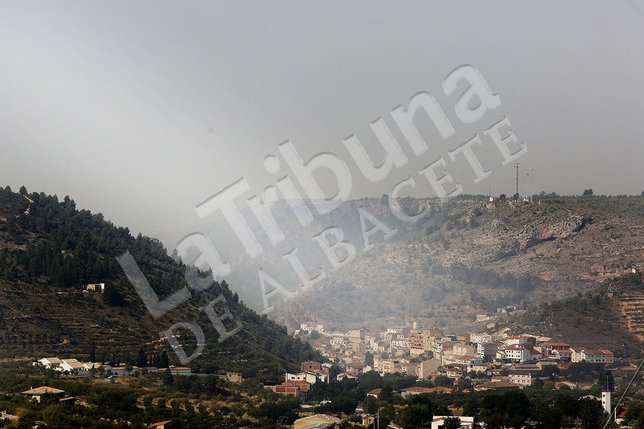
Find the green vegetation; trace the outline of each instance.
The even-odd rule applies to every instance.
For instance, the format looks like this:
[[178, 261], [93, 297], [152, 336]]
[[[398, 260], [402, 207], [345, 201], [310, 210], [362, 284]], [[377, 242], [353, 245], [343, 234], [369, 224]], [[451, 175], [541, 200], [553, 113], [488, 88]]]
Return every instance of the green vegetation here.
[[[212, 373], [222, 370], [241, 372], [246, 378], [260, 374], [267, 379], [278, 380], [286, 369], [295, 370], [301, 361], [320, 358], [309, 345], [287, 335], [286, 329], [245, 307], [224, 281], [203, 292], [191, 291], [192, 299], [157, 320], [152, 318], [114, 258], [128, 250], [161, 300], [187, 285], [185, 278], [186, 266], [174, 260], [159, 241], [140, 235], [133, 237], [127, 228], [116, 227], [101, 215], [77, 209], [74, 201], [67, 197], [61, 202], [54, 196], [23, 191], [20, 195], [0, 187], [0, 220], [0, 241], [0, 289], [3, 299], [0, 309], [0, 358], [60, 356], [87, 360], [92, 356], [98, 361], [142, 366], [178, 364], [176, 356], [166, 341], [159, 341], [159, 334], [177, 322], [190, 321], [200, 324], [206, 336], [206, 346], [201, 356], [190, 363], [194, 371]], [[240, 322], [243, 326], [242, 331], [223, 342], [218, 342], [218, 335], [200, 308], [222, 294], [226, 300], [226, 306], [233, 315], [233, 320], [226, 320], [228, 330]], [[88, 292], [84, 290], [87, 283], [106, 283], [105, 294]], [[191, 334], [183, 344], [189, 355], [195, 344]], [[215, 309], [223, 315], [223, 305]]]
[[[19, 420], [7, 421], [3, 425], [12, 428], [28, 428], [41, 421], [51, 428], [85, 427], [90, 428], [143, 428], [156, 421], [172, 420], [174, 429], [214, 427], [245, 428], [274, 428], [291, 423], [300, 416], [300, 404], [295, 398], [277, 395], [268, 389], [263, 389], [257, 379], [247, 380], [240, 385], [231, 384], [215, 376], [199, 377], [167, 377], [167, 373], [143, 375], [120, 380], [125, 383], [111, 384], [101, 377], [78, 380], [64, 380], [40, 375], [36, 366], [3, 365], [0, 375], [0, 409], [17, 416]], [[359, 416], [353, 415], [361, 401], [363, 413], [374, 415], [379, 413], [381, 425], [393, 422], [403, 428], [428, 427], [428, 423], [436, 415], [454, 416], [448, 423], [455, 424], [457, 416], [470, 416], [492, 428], [515, 427], [555, 428], [566, 427], [598, 428], [604, 418], [600, 400], [585, 398], [589, 394], [600, 395], [603, 383], [610, 385], [609, 374], [598, 367], [580, 363], [571, 367], [565, 374], [571, 379], [594, 379], [598, 383], [589, 391], [553, 390], [551, 381], [548, 387], [541, 382], [527, 389], [502, 392], [463, 392], [457, 388], [450, 394], [435, 394], [413, 395], [403, 398], [397, 390], [412, 386], [432, 386], [431, 381], [417, 382], [415, 378], [392, 374], [382, 377], [371, 371], [354, 380], [345, 379], [340, 382], [316, 383], [312, 389], [318, 400], [327, 398], [327, 402], [314, 410], [343, 418], [340, 428], [349, 428], [349, 421], [359, 421]], [[78, 399], [74, 406], [62, 406], [54, 395], [43, 395], [40, 404], [18, 393], [42, 384], [62, 390]], [[628, 419], [639, 427], [644, 408], [641, 394], [630, 395]], [[365, 394], [376, 387], [382, 389], [378, 399]]]
[[[628, 274], [606, 282], [597, 289], [565, 299], [542, 304], [532, 309], [509, 325], [512, 333], [529, 332], [553, 338], [562, 338], [573, 346], [581, 346], [592, 349], [606, 348], [614, 351], [619, 358], [642, 358], [640, 339], [627, 329], [627, 319], [622, 309], [623, 302], [629, 303], [633, 296], [637, 297], [644, 294], [644, 282], [640, 273]], [[629, 311], [630, 318], [641, 318], [638, 312], [634, 314]]]
[[[130, 380], [128, 385], [105, 383], [106, 379], [94, 378], [78, 381], [67, 381], [37, 376], [32, 368], [0, 369], [0, 405], [0, 409], [18, 417], [18, 419], [0, 421], [0, 427], [16, 428], [31, 428], [38, 422], [49, 428], [92, 428], [96, 429], [129, 428], [146, 428], [153, 422], [172, 420], [174, 429], [199, 429], [213, 427], [258, 427], [272, 428], [282, 424], [291, 424], [298, 416], [299, 402], [291, 398], [280, 397], [268, 390], [261, 391], [251, 400], [247, 397], [240, 397], [244, 387], [228, 385], [212, 375], [200, 381], [195, 377], [176, 377], [174, 386], [163, 385], [157, 376], [152, 374]], [[59, 404], [59, 397], [53, 394], [44, 394], [39, 402], [19, 393], [44, 383], [48, 386], [64, 390], [66, 394], [78, 398], [74, 405]], [[15, 375], [17, 369], [22, 375]], [[221, 383], [223, 388], [216, 387]]]

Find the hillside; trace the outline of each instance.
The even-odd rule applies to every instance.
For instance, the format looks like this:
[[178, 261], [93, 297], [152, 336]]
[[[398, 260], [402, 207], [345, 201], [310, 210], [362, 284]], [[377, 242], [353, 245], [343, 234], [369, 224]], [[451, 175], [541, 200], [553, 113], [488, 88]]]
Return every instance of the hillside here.
[[[519, 309], [593, 290], [604, 281], [630, 272], [634, 268], [644, 271], [644, 197], [605, 197], [599, 196], [565, 197], [550, 195], [539, 198], [532, 204], [496, 201], [488, 202], [486, 198], [462, 196], [444, 203], [429, 201], [432, 213], [420, 221], [404, 224], [393, 217], [384, 199], [366, 199], [348, 202], [316, 224], [318, 231], [322, 225], [338, 225], [358, 250], [353, 261], [283, 307], [275, 317], [295, 328], [301, 320], [332, 321], [344, 326], [375, 326], [407, 320], [418, 320], [426, 326], [437, 326], [453, 328], [472, 327], [476, 314], [487, 313], [496, 322], [498, 308], [512, 306]], [[380, 232], [371, 251], [362, 253], [363, 240], [358, 213], [359, 209], [366, 210], [391, 228], [397, 228], [397, 234], [384, 241]], [[323, 256], [302, 258], [304, 267], [321, 266]], [[407, 206], [417, 210], [424, 201], [408, 199]], [[262, 263], [277, 267], [274, 255], [272, 260], [264, 259]], [[252, 301], [252, 297], [240, 294], [244, 300]], [[287, 281], [291, 272], [278, 279]], [[250, 275], [243, 284], [252, 284]]]
[[[150, 361], [166, 352], [171, 362], [179, 363], [166, 338], [159, 335], [176, 323], [189, 322], [198, 325], [205, 332], [204, 352], [189, 364], [195, 369], [210, 372], [219, 370], [240, 371], [246, 376], [257, 375], [276, 376], [286, 369], [293, 369], [303, 360], [317, 357], [308, 345], [289, 337], [284, 328], [248, 309], [225, 282], [217, 283], [203, 292], [186, 288], [185, 265], [172, 259], [159, 241], [142, 236], [133, 237], [127, 228], [117, 227], [103, 219], [102, 215], [76, 209], [74, 201], [67, 197], [61, 202], [54, 196], [28, 192], [23, 188], [19, 194], [0, 187], [0, 359], [30, 358], [54, 355], [88, 360], [93, 342], [97, 361], [132, 362], [143, 352]], [[128, 250], [161, 301], [180, 290], [189, 290], [189, 299], [155, 320], [143, 304], [142, 300], [125, 276], [115, 258]], [[233, 330], [240, 322], [244, 329], [222, 342], [218, 343], [219, 335], [205, 312], [198, 310], [217, 298], [221, 293], [227, 302], [214, 305], [216, 315], [223, 315], [228, 308], [232, 317], [223, 321], [226, 330]], [[197, 345], [190, 331], [181, 328], [174, 331], [189, 357]], [[105, 283], [105, 294], [83, 291], [87, 283]]]
[[[636, 269], [643, 271], [644, 197], [575, 197], [543, 196], [532, 204], [503, 201], [489, 202], [486, 197], [464, 196], [447, 201], [408, 199], [399, 200], [405, 213], [417, 213], [427, 206], [429, 215], [419, 221], [404, 223], [393, 217], [386, 197], [348, 201], [329, 214], [317, 216], [313, 224], [301, 228], [283, 201], [275, 205], [276, 218], [288, 239], [251, 262], [245, 255], [229, 259], [234, 273], [205, 292], [188, 289], [191, 298], [155, 321], [115, 260], [128, 250], [161, 301], [186, 287], [185, 266], [173, 260], [159, 241], [142, 236], [132, 237], [127, 228], [116, 227], [100, 215], [77, 209], [73, 201], [35, 193], [15, 193], [5, 189], [0, 191], [0, 284], [2, 296], [0, 327], [2, 358], [33, 357], [48, 354], [88, 356], [94, 340], [98, 360], [132, 360], [142, 348], [149, 357], [165, 351], [176, 361], [175, 355], [159, 334], [178, 322], [196, 322], [206, 334], [204, 354], [190, 364], [211, 371], [219, 369], [275, 372], [313, 356], [310, 347], [288, 337], [285, 329], [256, 313], [264, 310], [256, 271], [261, 268], [279, 282], [290, 287], [300, 281], [282, 255], [297, 247], [299, 260], [310, 274], [319, 266], [328, 277], [285, 303], [273, 302], [278, 307], [271, 317], [295, 329], [304, 320], [332, 321], [339, 326], [380, 326], [414, 320], [425, 326], [483, 329], [486, 324], [518, 318], [528, 308], [595, 290], [604, 282]], [[312, 237], [331, 225], [341, 229], [356, 249], [355, 259], [334, 272]], [[234, 319], [223, 321], [230, 330], [240, 321], [245, 329], [221, 343], [206, 314], [199, 309], [223, 293]], [[381, 231], [369, 238], [374, 246], [365, 253], [360, 218], [362, 209], [397, 232], [387, 239]], [[640, 334], [639, 297], [635, 295], [621, 304], [630, 318], [622, 320]], [[83, 284], [106, 282], [107, 294], [83, 293]], [[477, 314], [487, 314], [490, 320], [475, 322]], [[218, 304], [216, 314], [224, 314], [225, 308]], [[221, 232], [228, 242], [231, 233]], [[570, 326], [583, 325], [572, 320]]]
[[562, 300], [545, 303], [522, 316], [508, 326], [511, 334], [525, 333], [549, 337], [555, 340], [568, 342], [571, 346], [592, 349], [608, 348], [621, 357], [641, 358], [644, 354], [642, 350], [644, 338], [644, 276], [640, 273], [632, 273], [609, 281], [592, 291]]

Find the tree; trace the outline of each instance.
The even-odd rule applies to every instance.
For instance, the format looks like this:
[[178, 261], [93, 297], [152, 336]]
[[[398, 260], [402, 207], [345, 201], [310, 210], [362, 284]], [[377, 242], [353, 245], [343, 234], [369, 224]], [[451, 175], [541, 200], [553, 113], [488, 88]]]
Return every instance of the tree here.
[[174, 399], [172, 399], [170, 403], [170, 404], [172, 408], [173, 412], [177, 413], [178, 412], [180, 408], [180, 404], [178, 400]]
[[393, 405], [390, 404], [380, 410], [380, 426], [386, 428], [389, 424], [389, 423], [395, 419], [396, 413], [395, 409]]
[[401, 426], [406, 429], [408, 428], [423, 427], [433, 420], [432, 419], [434, 412], [434, 405], [431, 400], [427, 395], [413, 395], [408, 401], [408, 406], [400, 413], [398, 421]]
[[460, 418], [456, 417], [447, 417], [443, 422], [443, 429], [460, 429], [461, 427], [461, 422]]
[[425, 422], [431, 422], [433, 416], [431, 407], [420, 403], [416, 403], [408, 406], [402, 411], [399, 417], [399, 424], [404, 429], [410, 429], [425, 426]]
[[541, 404], [537, 408], [533, 414], [533, 418], [540, 422], [539, 427], [543, 429], [558, 429], [562, 427], [568, 427], [563, 425], [564, 416], [561, 410], [555, 407], [548, 406], [547, 404]]
[[368, 351], [365, 354], [365, 365], [373, 367], [374, 363], [374, 354]]
[[363, 411], [368, 414], [376, 414], [378, 409], [378, 407], [376, 399], [372, 396], [367, 396], [363, 402], [362, 407]]
[[500, 194], [499, 199], [500, 202], [504, 202], [508, 199], [507, 198], [506, 194]]
[[614, 381], [612, 373], [609, 371], [604, 371], [600, 372], [599, 377], [598, 384], [601, 388], [603, 390], [607, 389], [611, 391], [614, 389]]
[[165, 350], [163, 350], [161, 355], [158, 366], [160, 368], [168, 368], [169, 364], [169, 359], [167, 354]]
[[40, 404], [47, 405], [58, 405], [59, 403], [59, 396], [54, 393], [44, 393], [40, 398]]
[[139, 349], [137, 358], [136, 365], [141, 368], [147, 366], [147, 357], [144, 350], [143, 349]]
[[637, 401], [633, 401], [627, 405], [628, 407], [624, 417], [629, 421], [633, 421], [637, 420], [644, 410], [644, 403]]
[[480, 412], [481, 420], [487, 424], [490, 428], [511, 427], [515, 428], [523, 426], [526, 419], [530, 416], [531, 410], [531, 406], [530, 401], [524, 393], [520, 391], [509, 391], [502, 394], [489, 394], [484, 397], [481, 402], [481, 410]]
[[112, 283], [106, 283], [103, 295], [103, 302], [109, 306], [119, 306], [123, 304], [123, 297], [117, 289]]
[[165, 386], [172, 386], [174, 383], [174, 378], [169, 368], [164, 371], [163, 372], [161, 378], [162, 381]]
[[473, 389], [473, 384], [471, 379], [469, 378], [464, 378], [458, 381], [457, 388], [458, 391], [462, 391], [466, 389], [470, 389], [469, 390]]
[[382, 378], [377, 371], [372, 370], [363, 374], [359, 377], [358, 384], [366, 390], [364, 391], [369, 391], [378, 388], [382, 385]]
[[96, 362], [96, 348], [94, 340], [92, 340], [90, 352], [90, 362]]
[[346, 415], [350, 415], [354, 413], [356, 409], [358, 403], [355, 399], [349, 396], [343, 394], [339, 397], [333, 398], [330, 405], [334, 412], [341, 412]]
[[594, 399], [586, 398], [579, 399], [579, 416], [583, 429], [594, 429], [602, 426], [601, 421], [603, 424], [604, 415], [604, 411], [599, 401]]
[[635, 429], [644, 429], [644, 413], [641, 413], [636, 422], [634, 426]]
[[434, 378], [434, 383], [436, 386], [449, 387], [453, 387], [454, 385], [454, 379], [450, 378], [445, 375], [439, 375]]
[[65, 412], [60, 405], [48, 405], [43, 411], [43, 419], [48, 426], [55, 427], [61, 427], [64, 421]]
[[470, 398], [465, 404], [463, 410], [463, 415], [468, 416], [472, 416], [474, 417], [478, 415], [479, 410], [479, 406], [478, 401], [474, 398]]
[[583, 191], [583, 195], [586, 196], [593, 195], [593, 190], [591, 189], [587, 189]]
[[393, 390], [391, 386], [387, 384], [387, 385], [383, 386], [378, 396], [378, 399], [389, 402], [393, 397]]

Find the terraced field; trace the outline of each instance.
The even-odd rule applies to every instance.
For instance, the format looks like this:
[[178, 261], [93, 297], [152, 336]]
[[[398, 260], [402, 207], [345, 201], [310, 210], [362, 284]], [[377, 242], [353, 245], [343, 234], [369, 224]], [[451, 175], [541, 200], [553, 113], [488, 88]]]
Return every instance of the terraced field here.
[[643, 341], [644, 341], [644, 292], [630, 291], [632, 292], [625, 293], [619, 297], [620, 306], [623, 314], [626, 318], [627, 322], [627, 329]]

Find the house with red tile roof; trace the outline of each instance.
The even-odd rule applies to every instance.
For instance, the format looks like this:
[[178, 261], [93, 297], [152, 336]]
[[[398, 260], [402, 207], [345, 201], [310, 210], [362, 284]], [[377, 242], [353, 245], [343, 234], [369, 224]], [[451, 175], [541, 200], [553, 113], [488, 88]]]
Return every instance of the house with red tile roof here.
[[371, 396], [377, 399], [379, 395], [380, 394], [382, 389], [381, 388], [377, 388], [372, 390], [367, 393], [367, 396]]

